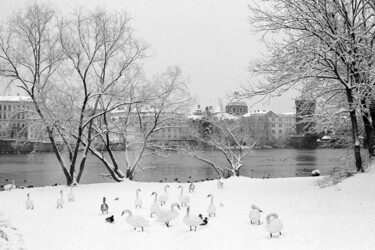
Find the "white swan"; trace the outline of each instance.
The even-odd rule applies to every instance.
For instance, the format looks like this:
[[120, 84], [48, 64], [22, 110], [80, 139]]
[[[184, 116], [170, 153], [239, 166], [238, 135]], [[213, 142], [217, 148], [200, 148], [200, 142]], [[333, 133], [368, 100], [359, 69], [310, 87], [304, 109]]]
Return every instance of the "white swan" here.
[[141, 208], [142, 206], [142, 200], [139, 196], [139, 192], [142, 190], [138, 189], [136, 191], [136, 196], [135, 201], [134, 199], [135, 208], [139, 208], [137, 207]]
[[12, 184], [8, 184], [4, 186], [4, 190], [6, 191], [10, 191], [12, 189], [16, 189], [15, 180], [12, 180]]
[[108, 214], [109, 207], [107, 203], [106, 205], [106, 199], [107, 198], [103, 197], [103, 203], [101, 204], [101, 208], [102, 214]]
[[149, 222], [143, 217], [139, 215], [133, 215], [131, 211], [129, 210], [124, 210], [122, 213], [123, 216], [125, 213], [129, 214], [127, 218], [126, 217], [126, 222], [132, 226], [133, 226], [134, 230], [136, 230], [136, 228], [141, 228], [142, 231], [144, 231], [144, 227], [148, 226], [149, 224]]
[[217, 185], [218, 189], [223, 189], [223, 187], [224, 183], [221, 181], [222, 179], [221, 177], [219, 180], [218, 178], [218, 182]]
[[209, 217], [214, 216], [216, 216], [216, 207], [213, 203], [213, 196], [214, 195], [210, 194], [206, 197], [211, 197], [211, 201], [209, 207], [208, 205], [207, 210]]
[[154, 221], [158, 222], [162, 222], [165, 223], [168, 228], [169, 226], [169, 222], [177, 218], [179, 214], [177, 210], [175, 208], [176, 206], [179, 210], [180, 208], [180, 207], [178, 203], [173, 203], [170, 210], [165, 209], [161, 209], [157, 212], [157, 216], [158, 218]]
[[205, 223], [201, 217], [196, 215], [190, 215], [190, 206], [187, 206], [187, 212], [183, 220], [184, 223], [190, 227], [190, 231], [192, 231], [194, 229], [195, 232], [197, 228], [197, 226], [201, 225]]
[[260, 221], [261, 213], [263, 212], [260, 208], [255, 205], [251, 205], [251, 209], [249, 215], [251, 225], [252, 224], [256, 224], [260, 225]]
[[192, 193], [193, 193], [195, 189], [195, 185], [192, 183], [190, 183], [189, 188], [189, 192]]
[[183, 195], [183, 186], [181, 185], [177, 188], [181, 188], [181, 192], [179, 197], [179, 201], [180, 201], [182, 207], [188, 205], [186, 204], [190, 203], [190, 199], [188, 195]]
[[167, 191], [167, 188], [169, 188], [169, 185], [166, 185], [164, 189], [164, 194], [160, 196], [158, 200], [161, 204], [159, 205], [163, 206], [169, 198], [169, 195]]
[[154, 214], [158, 214], [157, 213], [160, 209], [160, 208], [157, 202], [157, 196], [158, 196], [157, 192], [154, 192], [150, 195], [155, 195], [154, 203], [152, 205], [150, 209], [150, 217], [153, 217]]
[[276, 213], [272, 213], [268, 215], [267, 214], [266, 221], [267, 219], [266, 230], [270, 233], [270, 237], [272, 238], [272, 234], [277, 233], [279, 233], [281, 236], [281, 231], [283, 228], [283, 224], [281, 220], [279, 219], [277, 214]]
[[74, 202], [75, 200], [75, 196], [72, 190], [73, 188], [73, 186], [71, 186], [70, 192], [68, 194], [68, 202]]
[[60, 191], [61, 196], [58, 200], [57, 198], [56, 205], [57, 203], [57, 208], [63, 208], [65, 200], [64, 202], [63, 193], [63, 192], [61, 189]]
[[27, 199], [25, 203], [26, 204], [26, 208], [29, 209], [34, 209], [34, 205], [33, 200], [30, 199], [30, 196], [28, 192], [27, 197]]

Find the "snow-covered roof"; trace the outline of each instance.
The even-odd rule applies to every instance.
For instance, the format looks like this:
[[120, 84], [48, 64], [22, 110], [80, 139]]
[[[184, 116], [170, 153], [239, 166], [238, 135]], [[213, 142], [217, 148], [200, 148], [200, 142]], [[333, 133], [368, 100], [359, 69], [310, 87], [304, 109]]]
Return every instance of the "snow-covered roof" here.
[[294, 112], [284, 112], [286, 113], [277, 114], [279, 115], [283, 115], [287, 116], [296, 115], [296, 113]]
[[220, 119], [229, 120], [233, 120], [238, 119], [237, 117], [227, 113], [219, 113], [214, 115], [216, 116], [216, 117]]
[[0, 101], [7, 102], [19, 102], [23, 101], [26, 102], [30, 102], [32, 101], [30, 97], [28, 96], [0, 96]]
[[253, 110], [251, 111], [250, 111], [242, 116], [245, 117], [249, 117], [255, 115], [263, 115], [267, 113], [267, 111], [265, 110]]
[[201, 117], [203, 116], [197, 115], [191, 114], [193, 115], [189, 115], [188, 118], [189, 119], [195, 120], [199, 120], [203, 118]]

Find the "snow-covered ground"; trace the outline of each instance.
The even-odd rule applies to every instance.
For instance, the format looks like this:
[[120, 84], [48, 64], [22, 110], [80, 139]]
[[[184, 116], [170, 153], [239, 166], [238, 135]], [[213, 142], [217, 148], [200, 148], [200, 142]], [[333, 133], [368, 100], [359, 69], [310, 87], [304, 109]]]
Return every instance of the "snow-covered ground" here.
[[[22, 246], [29, 250], [86, 249], [244, 249], [375, 249], [375, 169], [368, 173], [356, 175], [335, 186], [322, 189], [315, 183], [320, 177], [267, 179], [233, 178], [224, 181], [224, 189], [217, 189], [217, 181], [209, 181], [196, 183], [195, 193], [187, 193], [188, 185], [184, 183], [185, 191], [191, 198], [191, 214], [205, 213], [210, 201], [207, 194], [213, 194], [218, 216], [211, 218], [206, 226], [200, 226], [196, 232], [190, 232], [188, 227], [182, 220], [186, 213], [186, 208], [181, 208], [179, 217], [171, 223], [170, 229], [149, 216], [149, 210], [153, 200], [152, 191], [163, 193], [165, 183], [144, 183], [132, 182], [80, 185], [74, 189], [76, 201], [72, 204], [66, 201], [69, 188], [65, 186], [47, 187], [0, 192], [0, 230], [9, 235], [7, 241], [0, 237], [0, 249], [18, 249]], [[120, 216], [123, 209], [131, 209], [134, 214], [142, 215], [151, 222], [144, 232], [136, 231], [125, 221], [126, 216]], [[282, 235], [271, 238], [265, 228], [266, 223], [265, 218], [267, 213], [277, 213], [284, 224]], [[261, 218], [261, 225], [251, 225], [248, 215], [252, 204], [255, 204], [264, 211]], [[103, 197], [106, 197], [109, 208], [109, 215], [114, 215], [115, 220], [113, 224], [107, 223], [100, 209]], [[169, 192], [170, 196], [167, 207], [173, 202], [178, 202], [180, 183], [169, 183], [170, 187]], [[140, 196], [143, 201], [143, 208], [134, 209], [135, 189], [141, 188]], [[65, 204], [63, 209], [56, 209], [56, 200], [60, 197], [60, 189], [64, 190]], [[35, 205], [35, 210], [26, 210], [25, 201], [28, 192]]]

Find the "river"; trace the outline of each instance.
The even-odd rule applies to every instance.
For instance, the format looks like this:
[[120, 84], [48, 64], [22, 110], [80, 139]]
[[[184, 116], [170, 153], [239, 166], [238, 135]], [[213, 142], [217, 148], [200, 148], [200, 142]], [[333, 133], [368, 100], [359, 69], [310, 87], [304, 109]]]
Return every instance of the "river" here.
[[[240, 175], [256, 178], [302, 177], [311, 175], [311, 171], [318, 168], [322, 174], [326, 174], [330, 168], [341, 164], [346, 156], [352, 154], [352, 150], [342, 149], [317, 149], [313, 150], [297, 149], [263, 149], [252, 151], [244, 161], [243, 166], [240, 171]], [[65, 179], [61, 169], [53, 153], [39, 153], [37, 154], [10, 154], [0, 155], [0, 186], [7, 184], [7, 180], [15, 180], [17, 186], [43, 186], [57, 184], [65, 184]], [[142, 160], [141, 166], [146, 167], [152, 167], [136, 173], [135, 180], [139, 181], [154, 182], [171, 182], [178, 181], [182, 182], [195, 181], [199, 181], [217, 178], [216, 172], [210, 167], [201, 161], [188, 157], [173, 153], [167, 158], [163, 158], [154, 156], [146, 158]], [[101, 162], [92, 156], [88, 158], [85, 170], [82, 177], [81, 183], [89, 184], [90, 183], [113, 182], [113, 180], [102, 175], [108, 173]], [[225, 158], [218, 152], [211, 152], [212, 158], [225, 164]], [[125, 159], [122, 152], [116, 152], [116, 157], [120, 163]]]

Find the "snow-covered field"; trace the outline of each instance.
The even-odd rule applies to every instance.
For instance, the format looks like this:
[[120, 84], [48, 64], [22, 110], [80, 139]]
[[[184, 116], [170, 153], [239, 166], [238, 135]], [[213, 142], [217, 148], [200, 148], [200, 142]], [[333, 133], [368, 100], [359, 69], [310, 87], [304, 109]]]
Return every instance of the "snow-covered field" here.
[[[22, 247], [32, 250], [83, 249], [242, 249], [375, 249], [375, 169], [368, 173], [356, 175], [335, 186], [322, 189], [316, 183], [317, 178], [252, 179], [243, 177], [224, 180], [224, 189], [217, 189], [217, 181], [197, 182], [194, 194], [187, 192], [188, 185], [184, 184], [184, 190], [190, 197], [192, 214], [206, 214], [210, 200], [206, 195], [213, 194], [218, 216], [210, 219], [207, 225], [199, 227], [196, 232], [190, 232], [188, 226], [184, 224], [183, 219], [186, 213], [186, 208], [181, 208], [178, 219], [172, 221], [170, 229], [148, 216], [154, 197], [150, 194], [155, 191], [162, 195], [165, 183], [145, 183], [131, 182], [81, 185], [73, 189], [77, 201], [70, 203], [66, 201], [69, 187], [63, 186], [35, 188], [22, 190], [18, 189], [0, 193], [0, 244], [0, 249], [18, 249]], [[142, 215], [151, 222], [144, 232], [134, 231], [121, 214], [124, 209], [130, 209], [135, 214]], [[267, 214], [272, 212], [278, 214], [284, 225], [281, 236], [270, 237], [265, 228], [266, 223], [265, 218]], [[250, 225], [249, 214], [251, 204], [255, 204], [264, 211], [261, 218], [261, 225]], [[169, 183], [170, 187], [169, 191], [170, 197], [166, 207], [179, 200], [179, 183]], [[114, 215], [115, 221], [112, 225], [104, 220], [109, 215], [103, 215], [100, 208], [103, 197], [106, 197], [110, 215]], [[142, 209], [134, 209], [135, 190], [141, 188], [140, 196], [143, 202]], [[63, 209], [56, 209], [56, 201], [60, 196], [61, 188], [64, 192], [65, 203]], [[25, 201], [28, 192], [35, 205], [35, 210], [26, 210]], [[2, 232], [9, 240], [1, 236]]]

